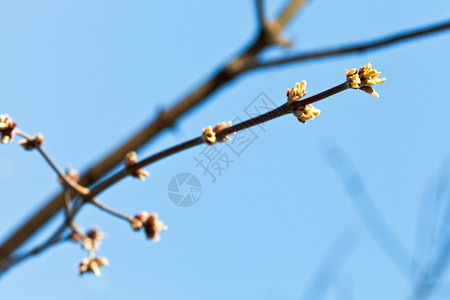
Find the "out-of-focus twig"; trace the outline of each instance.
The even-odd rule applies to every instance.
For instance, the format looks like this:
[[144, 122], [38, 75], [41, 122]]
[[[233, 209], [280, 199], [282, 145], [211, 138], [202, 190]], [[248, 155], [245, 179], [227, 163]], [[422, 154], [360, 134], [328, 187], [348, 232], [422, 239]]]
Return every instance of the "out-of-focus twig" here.
[[450, 201], [444, 197], [449, 194], [450, 184], [450, 156], [440, 164], [439, 172], [430, 178], [430, 182], [423, 193], [417, 216], [415, 250], [416, 257], [420, 258], [421, 263], [425, 264], [429, 263], [431, 257], [435, 255], [438, 246], [440, 246], [444, 238], [446, 238], [449, 231], [450, 221]]
[[102, 210], [114, 216], [124, 220], [130, 223], [133, 222], [134, 218], [123, 214], [108, 207], [99, 201], [94, 198], [89, 201], [89, 203], [90, 203]]
[[335, 143], [330, 141], [329, 145], [322, 149], [324, 157], [342, 181], [345, 189], [355, 209], [366, 228], [375, 241], [385, 253], [399, 269], [409, 279], [420, 270], [420, 266], [416, 260], [409, 252], [385, 221], [382, 215], [376, 206], [362, 178], [350, 160], [340, 147]]
[[54, 234], [42, 244], [23, 254], [10, 257], [9, 259], [0, 265], [0, 274], [2, 274], [6, 271], [13, 266], [30, 258], [41, 253], [46, 250], [60, 243], [68, 240], [68, 238], [62, 238], [61, 235], [64, 231], [59, 231]]
[[405, 32], [395, 33], [389, 36], [369, 41], [331, 48], [327, 50], [314, 50], [307, 52], [300, 53], [287, 57], [283, 57], [266, 61], [254, 61], [252, 65], [248, 65], [248, 69], [254, 69], [284, 65], [291, 63], [297, 63], [303, 61], [341, 55], [367, 51], [388, 46], [411, 39], [450, 29], [450, 21], [443, 22]]
[[[442, 276], [448, 267], [450, 256], [450, 237], [449, 233], [450, 211], [450, 173], [448, 169], [450, 161], [447, 160], [442, 163], [434, 185], [434, 193], [428, 193], [435, 199], [425, 196], [423, 197], [422, 206], [419, 210], [418, 225], [416, 236], [417, 243], [423, 243], [431, 249], [431, 258], [426, 260], [423, 272], [419, 273], [410, 296], [411, 299], [425, 299], [431, 296], [438, 288], [442, 282]], [[435, 203], [431, 208], [427, 207], [430, 203]], [[427, 222], [432, 226], [424, 226]], [[425, 241], [425, 236], [432, 236], [427, 239]]]
[[419, 277], [415, 285], [412, 293], [409, 299], [425, 299], [431, 295], [433, 291], [435, 291], [440, 281], [441, 276], [447, 268], [448, 266], [450, 255], [450, 235], [448, 235], [443, 241], [439, 252], [431, 263], [429, 267], [425, 269], [423, 273]]
[[261, 29], [263, 27], [266, 21], [265, 20], [264, 8], [263, 4], [263, 0], [255, 0], [255, 2], [257, 14], [258, 23], [259, 23]]
[[360, 236], [353, 228], [348, 228], [336, 237], [336, 238], [324, 256], [311, 282], [304, 292], [300, 299], [321, 299], [326, 295], [326, 291], [336, 278], [340, 270], [346, 261], [351, 255], [358, 245], [360, 241]]
[[33, 138], [29, 135], [21, 130], [17, 129], [14, 129], [14, 133], [25, 138], [29, 142], [34, 143], [34, 144], [33, 147], [41, 154], [44, 159], [57, 174], [64, 182], [66, 184], [76, 191], [79, 195], [86, 195], [89, 193], [89, 189], [86, 188], [73, 181], [72, 179], [59, 169], [59, 168], [42, 147], [42, 146], [37, 143], [35, 143]]

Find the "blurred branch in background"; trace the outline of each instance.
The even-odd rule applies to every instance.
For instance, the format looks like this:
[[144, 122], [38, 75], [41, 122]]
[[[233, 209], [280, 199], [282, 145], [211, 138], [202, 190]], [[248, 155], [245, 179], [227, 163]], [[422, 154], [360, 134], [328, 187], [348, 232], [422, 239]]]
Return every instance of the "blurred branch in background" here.
[[324, 298], [329, 288], [338, 276], [341, 269], [347, 260], [358, 246], [361, 240], [360, 233], [352, 226], [351, 226], [338, 235], [329, 248], [323, 258], [311, 282], [303, 294], [300, 298], [305, 300], [312, 299], [320, 299]]
[[376, 206], [360, 174], [342, 149], [333, 141], [329, 141], [328, 144], [320, 148], [324, 157], [339, 177], [351, 201], [351, 202], [366, 228], [375, 241], [385, 253], [399, 269], [403, 273], [407, 279], [411, 279], [420, 269], [419, 264], [402, 243], [389, 226]]
[[266, 22], [265, 17], [263, 2], [263, 0], [256, 0], [255, 2], [257, 13], [257, 18], [259, 26], [261, 31]]
[[421, 263], [425, 266], [422, 273], [417, 274], [417, 279], [413, 287], [410, 299], [425, 299], [438, 289], [443, 282], [443, 276], [448, 266], [450, 251], [450, 160], [449, 156], [442, 163], [438, 172], [431, 180], [424, 194], [418, 211], [416, 235], [416, 256], [422, 258]]
[[437, 250], [438, 246], [437, 244], [441, 242], [445, 236], [448, 229], [450, 218], [450, 203], [444, 198], [448, 192], [450, 179], [450, 158], [447, 159], [443, 161], [437, 173], [431, 177], [429, 182], [422, 196], [417, 217], [415, 248], [416, 257], [420, 258], [420, 263], [425, 265], [435, 253], [431, 253]]
[[283, 57], [266, 61], [256, 61], [251, 65], [248, 66], [249, 69], [258, 69], [260, 68], [277, 66], [309, 60], [343, 55], [347, 54], [358, 53], [394, 45], [412, 39], [429, 35], [450, 29], [450, 20], [446, 20], [446, 21], [415, 29], [402, 32], [396, 33], [373, 40], [332, 48], [325, 50], [314, 50], [307, 52], [300, 53], [287, 57]]

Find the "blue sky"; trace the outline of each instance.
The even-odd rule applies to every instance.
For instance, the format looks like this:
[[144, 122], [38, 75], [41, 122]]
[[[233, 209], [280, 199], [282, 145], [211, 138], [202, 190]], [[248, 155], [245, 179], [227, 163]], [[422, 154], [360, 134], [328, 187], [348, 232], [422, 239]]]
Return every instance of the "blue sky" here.
[[[357, 208], [368, 196], [353, 203], [341, 179], [350, 175], [349, 188], [357, 186], [354, 171], [360, 175], [376, 208], [403, 245], [425, 267], [436, 256], [447, 225], [439, 220], [449, 199], [448, 174], [450, 163], [448, 80], [450, 35], [446, 32], [381, 50], [249, 72], [218, 91], [205, 103], [179, 120], [175, 128], [165, 132], [138, 153], [141, 158], [198, 135], [204, 127], [237, 118], [245, 119], [247, 109], [264, 96], [277, 105], [284, 103], [286, 88], [306, 79], [310, 96], [345, 81], [344, 69], [359, 67], [370, 61], [388, 80], [376, 88], [381, 97], [377, 99], [359, 91], [346, 91], [318, 103], [322, 115], [304, 125], [289, 115], [253, 129], [254, 141], [238, 156], [223, 144], [216, 147], [235, 161], [214, 182], [196, 165], [195, 158], [202, 156], [203, 145], [175, 155], [148, 167], [151, 176], [144, 184], [129, 177], [100, 195], [101, 201], [127, 214], [133, 214], [142, 210], [155, 211], [169, 227], [158, 244], [144, 239], [143, 233], [134, 233], [127, 224], [87, 205], [75, 220], [82, 227], [98, 226], [108, 234], [98, 254], [111, 260], [101, 277], [77, 276], [77, 264], [86, 255], [78, 245], [66, 243], [18, 266], [0, 279], [0, 299], [61, 299], [117, 299], [142, 296], [158, 299], [280, 299], [319, 298], [319, 294], [306, 294], [320, 266], [324, 266], [322, 279], [331, 278], [328, 284], [322, 282], [317, 292], [326, 299], [398, 299], [408, 297], [414, 285], [414, 273], [398, 267], [401, 256], [389, 242], [389, 256], [379, 245], [364, 224], [374, 214], [361, 218]], [[9, 113], [22, 129], [32, 134], [42, 132], [45, 137], [44, 146], [58, 164], [84, 170], [156, 116], [159, 110], [170, 106], [194, 89], [254, 38], [257, 26], [253, 1], [201, 1], [154, 3], [146, 1], [77, 1], [0, 1], [0, 113]], [[444, 1], [309, 1], [283, 32], [294, 43], [290, 49], [273, 48], [262, 54], [266, 58], [363, 41], [449, 19], [450, 2]], [[60, 189], [55, 176], [36, 152], [24, 152], [16, 143], [1, 145], [0, 206], [0, 236], [2, 240]], [[189, 208], [176, 207], [168, 198], [167, 185], [174, 176], [184, 171], [194, 175], [202, 182], [202, 194], [197, 203]], [[266, 1], [266, 14], [273, 19], [286, 2]], [[59, 216], [35, 238], [34, 242], [44, 239], [63, 219]], [[447, 299], [449, 291], [444, 277], [443, 289], [433, 294], [433, 299]], [[353, 165], [337, 168], [332, 166], [347, 161]], [[437, 223], [444, 233], [431, 234]]]

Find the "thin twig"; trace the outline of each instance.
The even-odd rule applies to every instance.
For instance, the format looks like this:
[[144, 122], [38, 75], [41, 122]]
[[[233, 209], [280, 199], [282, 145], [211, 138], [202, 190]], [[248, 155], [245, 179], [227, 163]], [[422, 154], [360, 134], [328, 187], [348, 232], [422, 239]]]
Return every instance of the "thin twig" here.
[[88, 203], [90, 203], [102, 210], [110, 214], [126, 221], [130, 223], [133, 222], [134, 218], [123, 214], [112, 209], [108, 207], [94, 198], [95, 199], [90, 199]]
[[356, 249], [361, 239], [359, 232], [353, 228], [347, 228], [337, 236], [322, 259], [310, 283], [303, 293], [300, 299], [315, 299], [315, 300], [323, 298], [331, 285], [338, 275], [341, 269], [347, 260]]
[[30, 142], [34, 143], [34, 149], [35, 147], [45, 160], [50, 166], [64, 182], [78, 193], [81, 195], [86, 195], [89, 193], [89, 189], [80, 185], [67, 176], [64, 172], [61, 171], [46, 152], [39, 144], [35, 143], [33, 138], [29, 135], [21, 130], [16, 128], [15, 130], [14, 128], [14, 133], [24, 138], [29, 142]]
[[256, 6], [258, 22], [259, 22], [260, 28], [263, 28], [265, 23], [265, 18], [264, 9], [263, 0], [256, 0], [255, 2]]
[[[436, 182], [434, 199], [425, 196], [423, 203], [435, 202], [434, 207], [432, 209], [434, 213], [429, 216], [429, 221], [434, 223], [432, 228], [435, 232], [428, 235], [437, 240], [436, 244], [440, 248], [432, 252], [436, 255], [432, 259], [428, 260], [427, 266], [423, 273], [419, 274], [417, 281], [413, 286], [410, 297], [412, 299], [425, 299], [431, 296], [433, 292], [439, 288], [440, 280], [439, 280], [446, 271], [448, 267], [450, 252], [450, 236], [448, 230], [450, 215], [449, 207], [450, 195], [449, 182], [448, 161], [441, 164], [441, 168], [438, 173]], [[419, 237], [420, 232], [419, 228], [423, 229], [424, 226], [418, 228], [416, 236]], [[424, 205], [423, 210], [430, 209]], [[432, 241], [429, 238], [427, 245]], [[419, 221], [426, 218], [422, 217]], [[442, 216], [438, 215], [442, 212]], [[424, 225], [423, 223], [417, 225]]]
[[254, 61], [253, 64], [247, 65], [248, 70], [283, 65], [296, 62], [341, 55], [370, 50], [387, 46], [414, 38], [431, 34], [450, 29], [450, 21], [445, 21], [445, 22], [434, 24], [433, 25], [403, 32], [393, 34], [389, 36], [369, 41], [337, 47], [326, 50], [315, 50], [303, 53], [299, 53], [289, 57], [284, 57], [262, 62]]
[[390, 228], [377, 208], [363, 180], [352, 163], [339, 146], [333, 143], [324, 150], [323, 154], [330, 165], [339, 176], [354, 207], [364, 225], [375, 241], [396, 266], [404, 273], [405, 277], [409, 279], [421, 269], [419, 264], [413, 255], [412, 256], [394, 232]]
[[348, 89], [348, 84], [345, 82], [319, 93], [296, 102], [291, 106], [287, 104], [283, 104], [282, 106], [278, 107], [273, 110], [261, 115], [224, 129], [216, 133], [216, 137], [220, 138], [232, 133], [257, 125], [290, 113], [294, 110], [302, 106], [314, 103], [329, 97], [333, 95]]

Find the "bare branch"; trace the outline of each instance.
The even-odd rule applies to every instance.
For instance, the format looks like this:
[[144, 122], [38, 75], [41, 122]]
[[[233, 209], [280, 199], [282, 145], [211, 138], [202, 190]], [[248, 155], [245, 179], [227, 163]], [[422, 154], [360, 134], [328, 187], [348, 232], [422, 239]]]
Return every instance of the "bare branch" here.
[[396, 33], [389, 36], [370, 41], [363, 42], [329, 49], [330, 50], [316, 50], [297, 54], [290, 57], [286, 57], [263, 62], [259, 62], [255, 61], [253, 64], [248, 66], [249, 70], [254, 69], [277, 66], [292, 63], [309, 60], [353, 53], [358, 52], [362, 52], [391, 45], [411, 39], [450, 29], [450, 21], [436, 24], [404, 32]]

